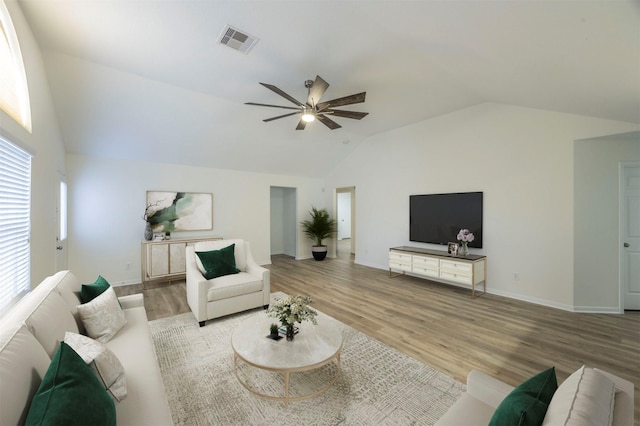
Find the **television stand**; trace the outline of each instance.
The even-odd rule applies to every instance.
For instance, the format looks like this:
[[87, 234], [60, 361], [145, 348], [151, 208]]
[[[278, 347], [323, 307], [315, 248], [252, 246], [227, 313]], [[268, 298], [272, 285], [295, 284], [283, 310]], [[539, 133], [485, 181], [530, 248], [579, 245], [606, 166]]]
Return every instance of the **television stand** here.
[[[454, 256], [445, 251], [434, 250], [405, 246], [389, 248], [389, 273], [392, 278], [406, 273], [432, 280], [465, 287], [470, 286], [472, 293], [472, 299], [486, 293], [486, 256], [478, 255]], [[476, 286], [482, 283], [482, 293], [476, 294]]]

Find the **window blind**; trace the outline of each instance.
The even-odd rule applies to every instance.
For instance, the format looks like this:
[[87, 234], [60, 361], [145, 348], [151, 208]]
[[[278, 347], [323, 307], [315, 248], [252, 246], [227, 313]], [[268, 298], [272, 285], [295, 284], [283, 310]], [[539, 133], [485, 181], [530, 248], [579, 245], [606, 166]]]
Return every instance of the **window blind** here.
[[31, 155], [7, 140], [0, 137], [0, 311], [4, 310], [19, 296], [30, 289], [30, 199], [31, 177]]

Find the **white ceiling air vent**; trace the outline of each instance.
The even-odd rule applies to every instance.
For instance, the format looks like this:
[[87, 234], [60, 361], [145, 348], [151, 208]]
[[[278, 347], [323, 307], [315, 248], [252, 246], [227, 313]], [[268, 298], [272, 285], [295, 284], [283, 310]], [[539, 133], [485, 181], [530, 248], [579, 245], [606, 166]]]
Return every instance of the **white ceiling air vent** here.
[[218, 40], [219, 43], [225, 45], [243, 53], [247, 54], [255, 45], [259, 41], [256, 37], [252, 36], [245, 32], [237, 29], [227, 24], [223, 30]]

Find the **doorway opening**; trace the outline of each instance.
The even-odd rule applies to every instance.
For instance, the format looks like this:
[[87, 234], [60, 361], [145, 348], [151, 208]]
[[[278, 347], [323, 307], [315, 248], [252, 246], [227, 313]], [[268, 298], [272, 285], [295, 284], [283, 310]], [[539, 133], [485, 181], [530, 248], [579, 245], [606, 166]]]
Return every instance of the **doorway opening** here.
[[297, 189], [286, 187], [270, 187], [270, 251], [271, 255], [287, 255], [295, 258], [297, 254]]
[[336, 244], [336, 257], [349, 258], [354, 260], [356, 248], [355, 221], [355, 187], [344, 187], [335, 189], [335, 198], [334, 202], [335, 208], [337, 225]]

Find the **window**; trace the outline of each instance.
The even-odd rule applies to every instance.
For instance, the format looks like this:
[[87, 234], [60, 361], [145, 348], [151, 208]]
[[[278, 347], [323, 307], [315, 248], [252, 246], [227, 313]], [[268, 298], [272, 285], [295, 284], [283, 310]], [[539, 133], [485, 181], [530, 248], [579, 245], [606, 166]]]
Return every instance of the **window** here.
[[4, 0], [0, 0], [0, 108], [31, 133], [31, 115], [27, 82], [24, 65], [16, 33]]
[[67, 184], [64, 180], [60, 180], [59, 197], [58, 227], [58, 240], [63, 241], [67, 239]]
[[30, 204], [31, 172], [31, 155], [0, 136], [0, 312], [4, 309], [30, 288]]

